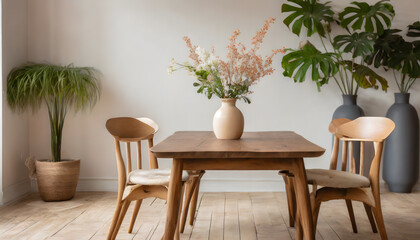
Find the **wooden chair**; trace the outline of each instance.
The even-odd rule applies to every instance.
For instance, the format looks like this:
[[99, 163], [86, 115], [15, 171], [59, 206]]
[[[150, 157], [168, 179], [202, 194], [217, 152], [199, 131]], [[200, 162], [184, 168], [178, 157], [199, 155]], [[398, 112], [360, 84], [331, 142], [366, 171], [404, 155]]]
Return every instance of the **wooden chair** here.
[[[395, 127], [393, 121], [387, 118], [379, 117], [361, 117], [352, 121], [348, 119], [334, 119], [329, 126], [329, 131], [334, 134], [334, 142], [332, 156], [329, 170], [323, 169], [310, 169], [306, 171], [308, 183], [312, 185], [311, 200], [311, 204], [313, 215], [314, 227], [316, 228], [317, 221], [321, 203], [325, 201], [340, 199], [345, 199], [354, 233], [358, 232], [355, 220], [351, 201], [359, 201], [363, 203], [366, 212], [373, 231], [377, 233], [374, 217], [382, 240], [386, 240], [387, 236], [382, 214], [380, 198], [379, 172], [384, 142]], [[300, 213], [296, 213], [296, 201], [293, 186], [293, 176], [286, 172], [281, 171], [286, 183], [286, 188], [289, 211], [289, 217], [290, 225], [293, 226], [295, 221]], [[369, 177], [363, 176], [364, 168], [364, 155], [366, 142], [373, 142], [375, 151], [375, 154], [370, 166], [369, 173]], [[360, 165], [359, 174], [356, 173], [356, 167], [355, 160], [353, 156], [353, 142], [360, 142]], [[342, 166], [341, 170], [336, 170], [339, 147], [339, 140], [342, 140]], [[348, 155], [350, 160], [350, 172], [346, 172]], [[297, 236], [301, 235], [298, 228]], [[318, 189], [318, 185], [323, 187]]]
[[[150, 152], [150, 148], [153, 147], [153, 138], [159, 127], [154, 121], [148, 118], [140, 118], [120, 117], [109, 119], [106, 123], [106, 128], [114, 138], [118, 173], [118, 189], [117, 204], [113, 219], [110, 227], [107, 239], [115, 239], [125, 215], [131, 202], [135, 201], [133, 213], [128, 232], [131, 233], [135, 223], [143, 198], [154, 197], [166, 200], [171, 169], [158, 169], [158, 163], [156, 157]], [[198, 184], [204, 172], [200, 172], [190, 176], [185, 170], [182, 174], [183, 185], [187, 181], [188, 190], [186, 198], [189, 202], [192, 197], [198, 189]], [[149, 149], [149, 160], [150, 170], [142, 169], [141, 152], [141, 141], [147, 140]], [[134, 141], [137, 145], [137, 169], [132, 171], [131, 145]], [[126, 153], [127, 167], [125, 165], [121, 150], [120, 142], [126, 142]], [[179, 239], [179, 232], [178, 230], [174, 239]], [[196, 203], [195, 204], [192, 215], [194, 216]], [[188, 204], [184, 204], [187, 206], [187, 210], [188, 212]]]
[[189, 173], [190, 177], [185, 187], [185, 193], [184, 204], [182, 210], [180, 225], [179, 229], [180, 233], [184, 233], [185, 225], [188, 213], [189, 213], [189, 225], [193, 226], [197, 206], [199, 190], [199, 187], [201, 179], [205, 172], [204, 170], [199, 170], [201, 171], [186, 171]]

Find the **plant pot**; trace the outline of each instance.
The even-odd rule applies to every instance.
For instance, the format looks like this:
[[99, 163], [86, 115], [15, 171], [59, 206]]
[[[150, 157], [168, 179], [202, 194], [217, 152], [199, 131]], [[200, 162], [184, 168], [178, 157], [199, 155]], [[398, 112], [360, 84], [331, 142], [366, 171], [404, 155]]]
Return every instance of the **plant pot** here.
[[[365, 115], [363, 110], [357, 105], [357, 95], [342, 95], [343, 99], [343, 104], [340, 106], [334, 111], [332, 119], [342, 118], [346, 118], [352, 120]], [[353, 148], [353, 155], [355, 159], [357, 173], [359, 171], [360, 159], [360, 144], [358, 143], [354, 143]], [[337, 169], [341, 169], [341, 157], [339, 157], [337, 163]], [[342, 150], [341, 152], [342, 145], [340, 142], [339, 149], [339, 155], [337, 156], [342, 156]], [[349, 165], [351, 161], [348, 161]], [[347, 167], [348, 171], [349, 167]]]
[[38, 189], [42, 200], [47, 201], [62, 201], [72, 199], [75, 193], [78, 181], [80, 170], [80, 160], [63, 160], [60, 162], [50, 162], [47, 160], [36, 160], [36, 170]]
[[216, 112], [213, 119], [213, 128], [216, 138], [221, 139], [238, 139], [242, 136], [244, 128], [244, 118], [242, 112], [236, 107], [236, 103], [237, 99], [221, 99], [222, 104], [220, 108]]
[[383, 177], [387, 183], [390, 191], [402, 193], [410, 193], [413, 187], [417, 182], [419, 175], [419, 118], [416, 110], [409, 102], [410, 93], [395, 93], [395, 103], [388, 109], [386, 116], [395, 122], [395, 129], [386, 140], [384, 152]]

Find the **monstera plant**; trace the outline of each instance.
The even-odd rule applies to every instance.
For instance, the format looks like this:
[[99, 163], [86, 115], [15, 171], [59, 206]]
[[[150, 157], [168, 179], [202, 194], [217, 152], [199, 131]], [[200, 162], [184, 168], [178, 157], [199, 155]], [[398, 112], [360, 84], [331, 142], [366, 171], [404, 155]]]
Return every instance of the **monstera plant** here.
[[[288, 0], [288, 3], [282, 4], [282, 12], [290, 14], [283, 21], [295, 35], [299, 36], [305, 33], [308, 38], [316, 34], [322, 47], [318, 48], [309, 42], [302, 44], [299, 49], [287, 49], [288, 54], [283, 57], [282, 64], [284, 71], [284, 76], [293, 78], [295, 82], [304, 82], [309, 71], [310, 78], [316, 83], [319, 91], [321, 86], [328, 83], [330, 79], [334, 79], [339, 88], [344, 95], [357, 95], [359, 88], [373, 88], [377, 89], [380, 85], [382, 90], [386, 91], [388, 87], [387, 81], [366, 65], [363, 59], [372, 54], [377, 36], [383, 34], [385, 30], [390, 28], [391, 20], [394, 16], [393, 6], [385, 1], [380, 1], [373, 5], [362, 2], [353, 2], [342, 11], [337, 14], [333, 12], [329, 2], [322, 3], [316, 0]], [[333, 30], [344, 30], [345, 34], [332, 34]]]
[[[399, 29], [392, 29], [388, 30], [385, 30], [383, 34], [378, 37], [374, 46], [374, 52], [367, 58], [367, 62], [374, 65], [376, 67], [383, 67], [387, 70], [391, 70], [393, 73], [394, 79], [401, 93], [408, 93], [408, 91], [414, 83], [420, 76], [420, 40], [409, 41], [405, 40], [399, 33], [403, 31]], [[420, 22], [418, 21], [408, 26], [408, 31], [406, 36], [411, 37], [420, 37]]]
[[[287, 49], [287, 54], [283, 57], [282, 66], [284, 70], [283, 75], [294, 79], [295, 82], [303, 82], [307, 78], [311, 78], [316, 84], [319, 92], [321, 87], [333, 79], [343, 95], [343, 104], [334, 111], [333, 118], [343, 118], [354, 119], [364, 115], [363, 111], [357, 104], [357, 93], [360, 88], [370, 88], [387, 90], [388, 86], [387, 80], [375, 72], [364, 60], [374, 52], [375, 39], [391, 26], [391, 21], [395, 15], [393, 7], [387, 0], [380, 1], [372, 5], [364, 2], [352, 2], [340, 12], [333, 12], [330, 2], [322, 2], [315, 0], [288, 0], [282, 7], [282, 12], [288, 14], [283, 21], [293, 33], [299, 36], [303, 35], [317, 41], [317, 44], [312, 44], [308, 41], [302, 44], [299, 49]], [[358, 144], [354, 144], [353, 151], [354, 156], [360, 156]], [[359, 157], [355, 157], [356, 168], [358, 168]], [[341, 162], [337, 165], [341, 169]]]
[[383, 34], [378, 37], [375, 43], [373, 54], [367, 58], [367, 62], [377, 67], [383, 67], [387, 70], [392, 71], [399, 92], [395, 94], [395, 103], [388, 110], [386, 116], [394, 121], [396, 125], [394, 132], [388, 137], [384, 155], [383, 177], [392, 192], [411, 192], [412, 188], [417, 182], [419, 175], [419, 119], [416, 109], [409, 102], [409, 90], [420, 76], [420, 40], [416, 39], [409, 41], [413, 37], [420, 37], [420, 22], [416, 22], [408, 26], [407, 40], [400, 34], [403, 30], [395, 29], [385, 30]]

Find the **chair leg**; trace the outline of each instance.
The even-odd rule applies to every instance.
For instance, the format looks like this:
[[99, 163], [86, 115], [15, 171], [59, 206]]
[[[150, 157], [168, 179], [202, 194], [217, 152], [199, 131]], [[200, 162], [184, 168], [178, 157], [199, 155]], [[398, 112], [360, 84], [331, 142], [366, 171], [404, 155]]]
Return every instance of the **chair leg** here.
[[374, 216], [376, 220], [377, 225], [381, 238], [381, 240], [388, 240], [386, 230], [384, 222], [381, 208], [380, 204], [376, 204], [376, 205], [377, 206], [372, 208]]
[[185, 225], [189, 208], [191, 200], [192, 197], [196, 186], [197, 186], [198, 181], [201, 180], [197, 177], [194, 177], [191, 182], [187, 183], [186, 182], [185, 191], [185, 197], [184, 204], [182, 210], [181, 218], [180, 223], [180, 232], [183, 233], [185, 228]]
[[345, 201], [346, 203], [349, 215], [352, 226], [353, 232], [356, 233], [358, 232], [356, 223], [354, 213], [352, 204], [351, 200], [347, 200], [347, 198]]
[[118, 200], [116, 208], [111, 225], [109, 229], [109, 230], [107, 238], [109, 240], [112, 238], [115, 227], [119, 218], [120, 212], [121, 214], [122, 202]]
[[319, 215], [320, 208], [321, 204], [322, 203], [315, 200], [313, 206], [314, 204], [312, 211], [313, 222], [314, 232], [316, 232], [317, 227], [317, 223]]
[[372, 210], [370, 206], [364, 203], [363, 202], [364, 207], [370, 223], [371, 225], [372, 230], [375, 234], [376, 233], [378, 232], [376, 226], [372, 212]]
[[194, 222], [196, 211], [197, 206], [198, 198], [199, 193], [200, 181], [198, 181], [196, 186], [193, 192], [192, 199], [190, 204], [189, 213], [189, 225], [191, 225], [192, 226]]
[[120, 215], [118, 219], [118, 221], [115, 227], [115, 229], [112, 235], [112, 236], [111, 240], [115, 240], [115, 239], [117, 235], [121, 225], [126, 213], [131, 202], [131, 201], [124, 200], [123, 203]]
[[292, 178], [285, 175], [283, 175], [283, 177], [285, 184], [287, 200], [288, 205], [289, 219], [289, 225], [290, 227], [294, 227], [295, 226], [296, 212], [296, 198], [294, 190], [294, 183]]
[[140, 199], [135, 202], [135, 206], [134, 206], [132, 218], [130, 222], [130, 227], [129, 225], [128, 233], [132, 233], [133, 228], [138, 215], [138, 213], [140, 209], [141, 203], [142, 205], [142, 200]]

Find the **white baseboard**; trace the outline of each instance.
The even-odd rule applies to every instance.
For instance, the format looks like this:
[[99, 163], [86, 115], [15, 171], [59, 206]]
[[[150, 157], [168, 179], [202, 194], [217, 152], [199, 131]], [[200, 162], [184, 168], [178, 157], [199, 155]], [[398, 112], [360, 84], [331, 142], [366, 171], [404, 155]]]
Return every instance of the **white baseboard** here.
[[19, 182], [4, 188], [3, 191], [0, 201], [1, 201], [0, 204], [3, 205], [19, 199], [25, 196], [31, 192], [31, 185], [30, 180], [26, 179]]
[[[116, 178], [79, 178], [79, 179], [76, 191], [102, 191], [113, 192], [117, 192], [118, 188], [118, 179]], [[38, 192], [37, 181], [35, 178], [31, 183], [31, 191], [34, 192]]]
[[[284, 191], [284, 184], [283, 180], [279, 179], [233, 179], [223, 178], [221, 179], [202, 179], [200, 186], [200, 191], [207, 192], [275, 192]], [[78, 184], [77, 191], [112, 191], [116, 192], [118, 189], [118, 178], [80, 178]]]
[[116, 178], [79, 178], [79, 182], [77, 187], [77, 191], [104, 191], [117, 192], [118, 190], [118, 179]]
[[[206, 178], [201, 180], [200, 191], [205, 192], [285, 192], [285, 186], [282, 179], [266, 179], [258, 178], [260, 179], [242, 178], [216, 178], [210, 179]], [[105, 191], [116, 192], [118, 189], [118, 178], [80, 178], [77, 188], [77, 191]], [[381, 192], [389, 192], [385, 182], [381, 181]], [[36, 181], [32, 181], [32, 191], [35, 192], [37, 191]], [[414, 187], [413, 191], [420, 191], [420, 182]]]
[[285, 192], [285, 185], [282, 179], [254, 179], [250, 178], [242, 179], [234, 178], [236, 179], [230, 178], [232, 179], [226, 178], [220, 179], [203, 179], [200, 184], [200, 191], [205, 192]]

